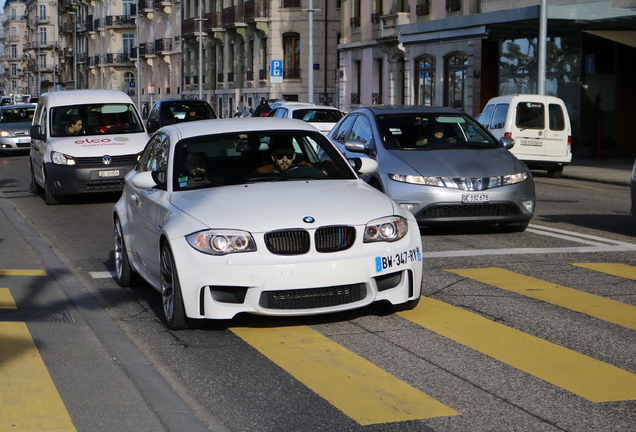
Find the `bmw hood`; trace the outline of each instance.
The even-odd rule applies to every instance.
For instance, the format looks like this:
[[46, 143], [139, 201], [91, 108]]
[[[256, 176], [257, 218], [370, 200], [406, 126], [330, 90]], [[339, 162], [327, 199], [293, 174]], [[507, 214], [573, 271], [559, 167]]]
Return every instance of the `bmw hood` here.
[[363, 225], [376, 218], [394, 215], [394, 202], [385, 195], [358, 180], [339, 181], [335, 180], [320, 180], [318, 181], [292, 181], [261, 183], [186, 191], [173, 193], [171, 202], [176, 207], [210, 228], [231, 228], [257, 232], [288, 228], [316, 228], [322, 226], [343, 224], [354, 225]]
[[421, 150], [417, 151], [390, 151], [392, 161], [385, 165], [382, 171], [400, 174], [412, 174], [405, 171], [405, 164], [422, 176], [475, 178], [508, 175], [526, 171], [529, 169], [505, 148], [474, 149], [463, 148], [457, 149]]

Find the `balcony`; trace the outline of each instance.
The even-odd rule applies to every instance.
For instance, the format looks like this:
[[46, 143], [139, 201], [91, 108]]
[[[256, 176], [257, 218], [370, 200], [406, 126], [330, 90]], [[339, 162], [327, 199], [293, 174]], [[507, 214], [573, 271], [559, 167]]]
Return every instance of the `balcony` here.
[[299, 79], [301, 75], [301, 69], [299, 68], [288, 68], [283, 70], [283, 79]]
[[233, 7], [224, 8], [222, 11], [222, 27], [227, 28], [238, 27], [242, 27], [246, 26], [244, 19], [244, 10], [243, 6], [231, 6]]
[[145, 43], [141, 43], [139, 47], [139, 55], [146, 58], [151, 57], [155, 57], [155, 51], [154, 42], [147, 42]]
[[360, 104], [360, 93], [351, 93], [350, 98], [351, 96], [351, 104]]
[[161, 39], [156, 39], [154, 43], [155, 54], [163, 55], [168, 54], [172, 51], [172, 39], [170, 38], [163, 38]]
[[372, 104], [377, 105], [381, 105], [383, 100], [382, 93], [372, 93]]
[[244, 20], [247, 22], [251, 22], [255, 21], [259, 18], [265, 18], [269, 17], [269, 12], [270, 0], [246, 0], [244, 3]]
[[107, 53], [104, 57], [104, 66], [132, 66], [133, 62], [129, 53]]
[[220, 12], [209, 12], [205, 14], [205, 21], [203, 21], [203, 30], [210, 32], [217, 31], [221, 31], [222, 29], [221, 27]]
[[106, 28], [135, 28], [135, 18], [127, 15], [120, 15], [116, 16], [106, 16], [105, 23]]

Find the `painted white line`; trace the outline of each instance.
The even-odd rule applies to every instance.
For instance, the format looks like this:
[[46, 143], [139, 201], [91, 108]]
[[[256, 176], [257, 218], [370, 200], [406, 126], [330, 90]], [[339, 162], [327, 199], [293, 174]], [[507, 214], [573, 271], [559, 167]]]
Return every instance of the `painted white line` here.
[[607, 243], [611, 244], [622, 245], [634, 245], [631, 243], [625, 242], [608, 239], [596, 236], [568, 231], [560, 229], [547, 227], [538, 225], [530, 224], [529, 227], [531, 228], [558, 233], [564, 234], [576, 237], [590, 239]]
[[522, 248], [500, 249], [470, 250], [443, 251], [437, 252], [428, 252], [422, 253], [423, 257], [431, 258], [452, 257], [480, 256], [485, 255], [507, 255], [540, 254], [556, 254], [579, 253], [619, 252], [636, 251], [636, 244], [630, 247], [626, 246], [608, 246], [586, 247], [541, 248]]
[[115, 272], [113, 271], [101, 271], [99, 272], [89, 272], [90, 276], [94, 279], [99, 279], [114, 278], [115, 276]]

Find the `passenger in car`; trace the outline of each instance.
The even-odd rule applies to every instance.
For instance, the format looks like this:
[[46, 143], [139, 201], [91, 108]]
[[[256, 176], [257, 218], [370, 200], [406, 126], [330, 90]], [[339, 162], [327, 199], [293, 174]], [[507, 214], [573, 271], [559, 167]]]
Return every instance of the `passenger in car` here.
[[73, 135], [78, 135], [81, 133], [83, 126], [83, 122], [80, 116], [75, 115], [70, 118], [70, 122], [68, 126], [64, 129], [65, 134], [70, 136]]

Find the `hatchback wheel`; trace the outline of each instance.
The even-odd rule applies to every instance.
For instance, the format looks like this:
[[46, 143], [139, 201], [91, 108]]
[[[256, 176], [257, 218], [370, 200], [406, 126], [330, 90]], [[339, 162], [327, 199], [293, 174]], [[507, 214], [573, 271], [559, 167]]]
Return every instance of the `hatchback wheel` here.
[[176, 267], [174, 261], [173, 255], [166, 241], [161, 247], [161, 260], [160, 264], [161, 272], [161, 292], [164, 315], [168, 328], [175, 330], [179, 330], [188, 328], [188, 321], [186, 316]]

